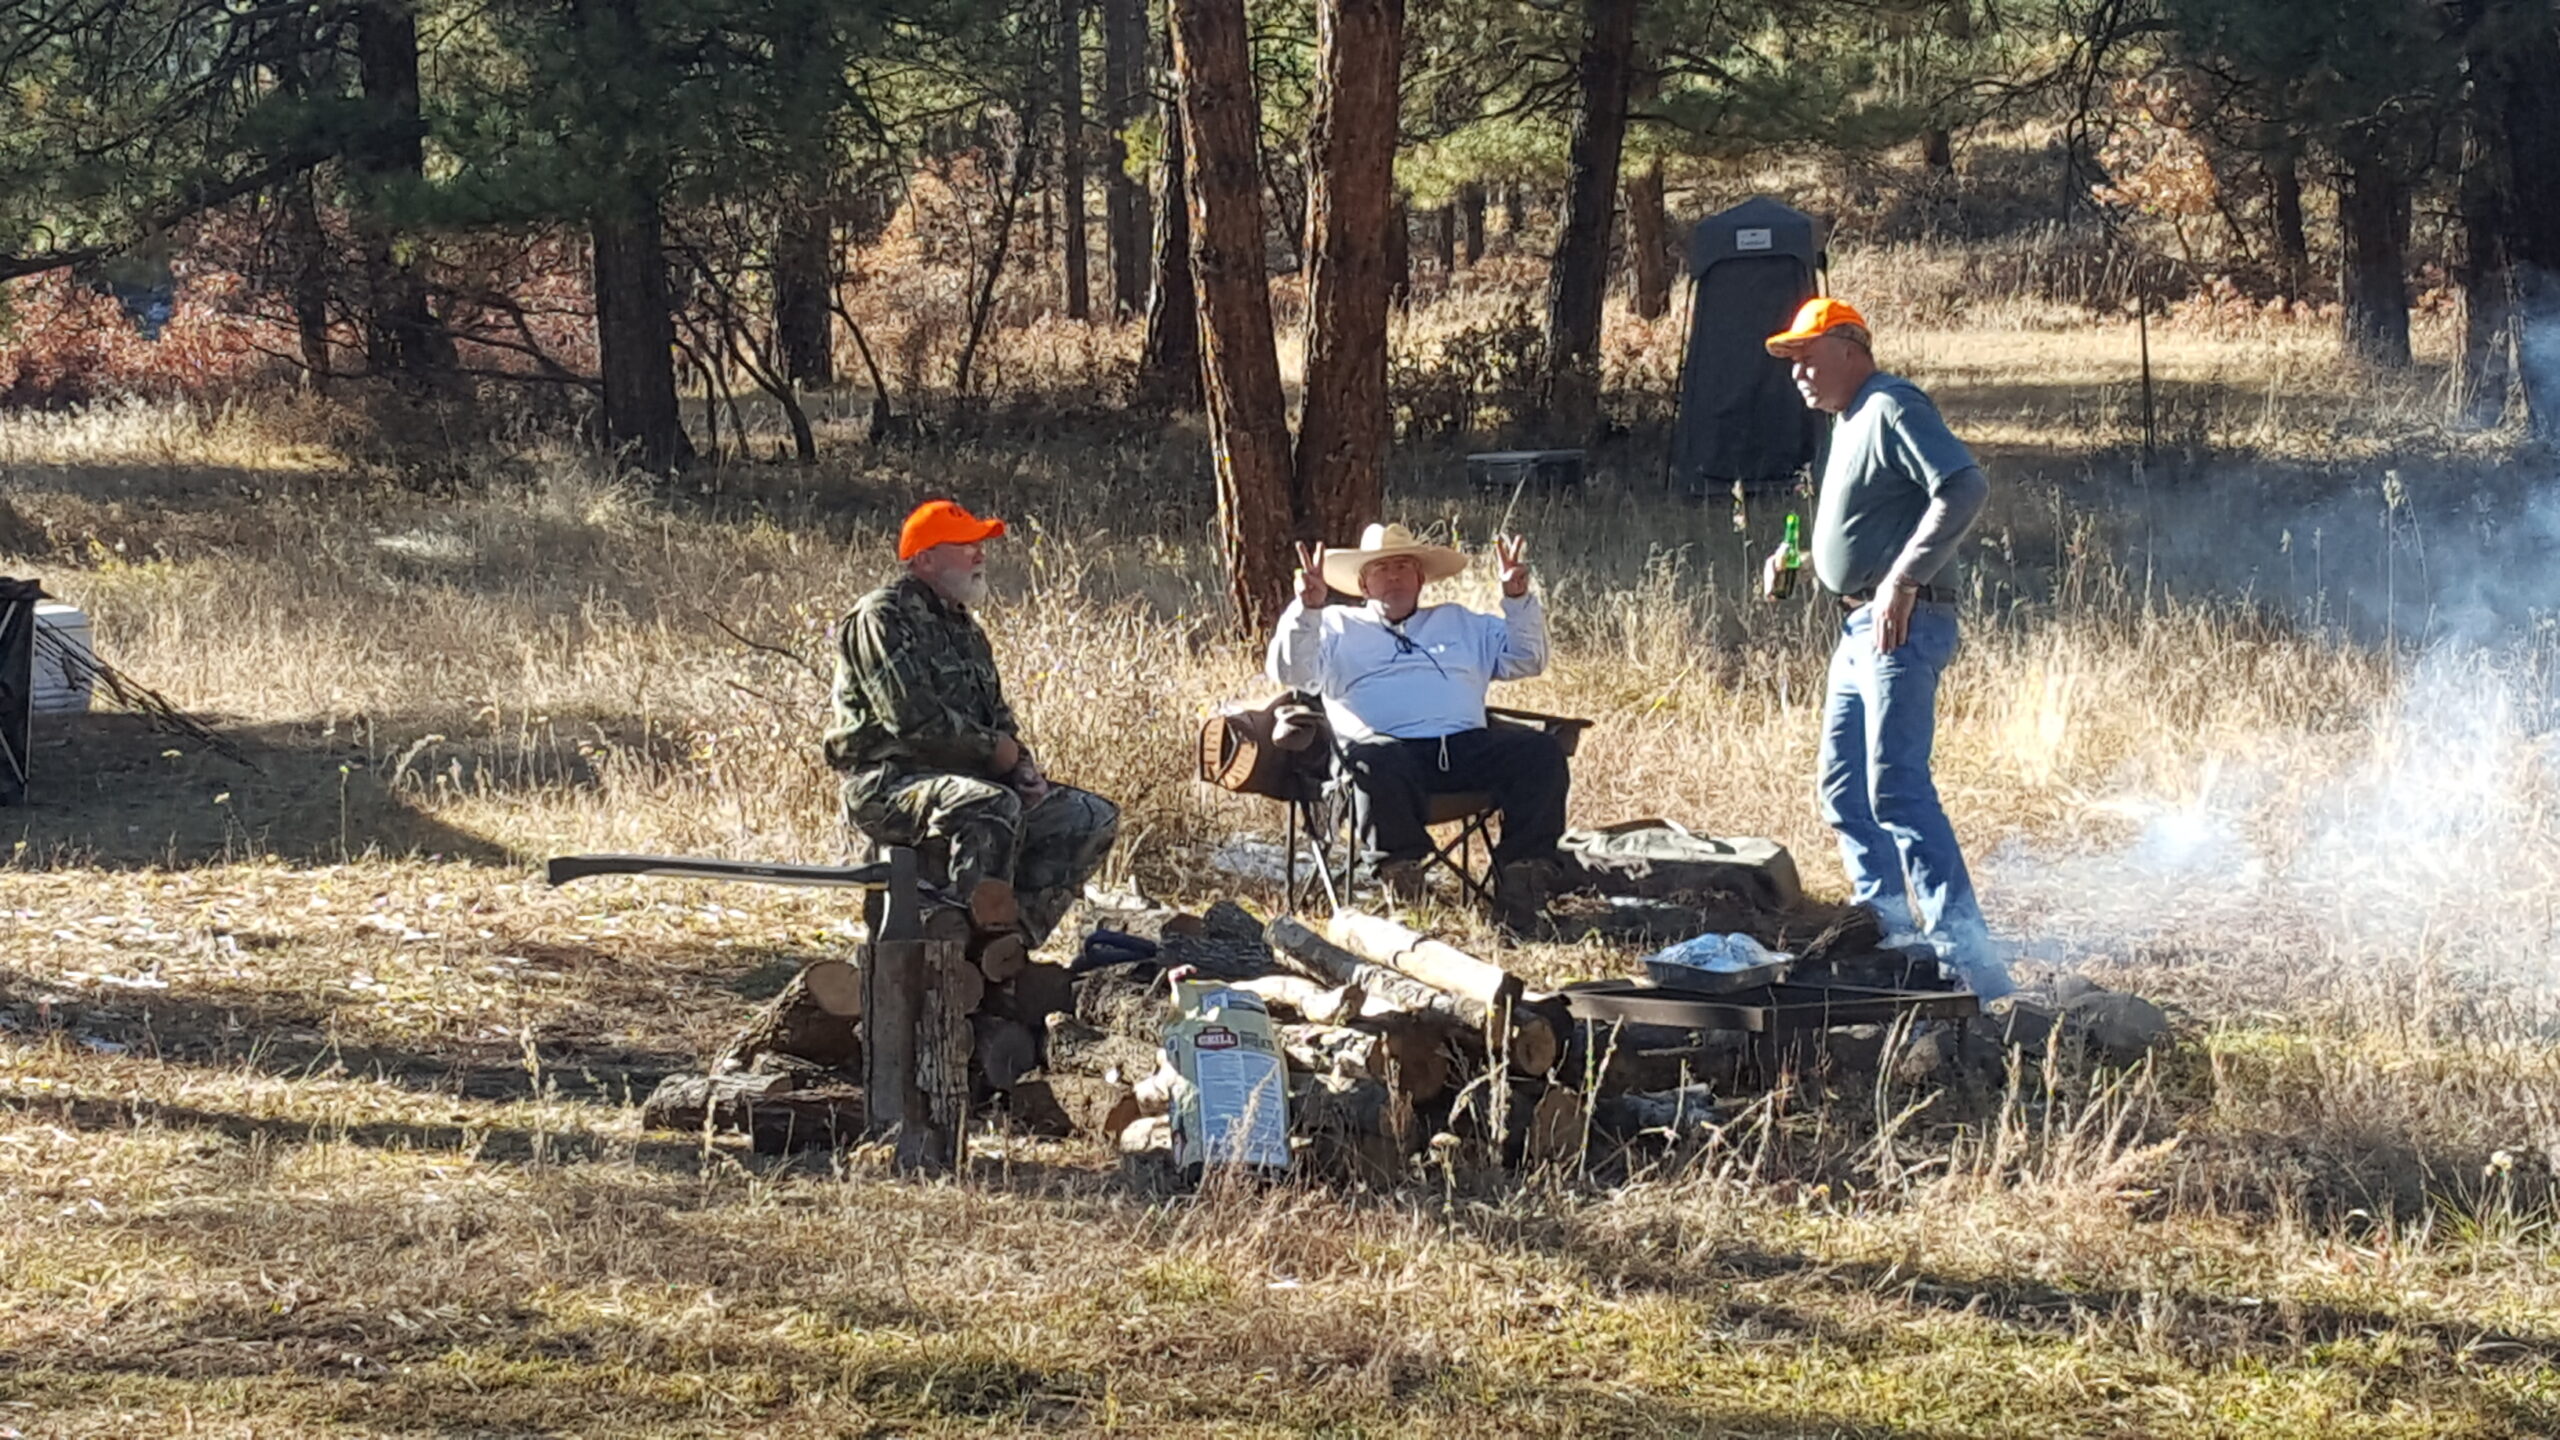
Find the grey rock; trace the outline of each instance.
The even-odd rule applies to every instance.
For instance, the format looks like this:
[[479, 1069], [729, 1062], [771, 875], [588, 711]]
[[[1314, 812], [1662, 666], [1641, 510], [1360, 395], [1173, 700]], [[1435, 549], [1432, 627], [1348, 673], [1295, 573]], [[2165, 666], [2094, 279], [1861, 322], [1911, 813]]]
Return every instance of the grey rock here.
[[2150, 1054], [2168, 1048], [2174, 1037], [2174, 1028], [2167, 1014], [2154, 1004], [2131, 995], [2100, 991], [2069, 1001], [2064, 1008], [2064, 1022], [2071, 1031], [2084, 1037], [2091, 1049], [2109, 1063], [2130, 1066]]

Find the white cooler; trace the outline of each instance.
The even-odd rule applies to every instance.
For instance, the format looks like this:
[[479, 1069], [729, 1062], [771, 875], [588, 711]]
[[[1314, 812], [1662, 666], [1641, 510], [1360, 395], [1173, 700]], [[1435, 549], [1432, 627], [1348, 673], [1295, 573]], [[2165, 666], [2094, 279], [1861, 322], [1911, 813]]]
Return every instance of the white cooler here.
[[82, 713], [90, 709], [94, 671], [87, 666], [66, 662], [50, 642], [57, 641], [74, 654], [94, 661], [89, 617], [75, 606], [58, 602], [38, 602], [35, 615], [38, 637], [34, 656], [30, 710], [36, 714]]

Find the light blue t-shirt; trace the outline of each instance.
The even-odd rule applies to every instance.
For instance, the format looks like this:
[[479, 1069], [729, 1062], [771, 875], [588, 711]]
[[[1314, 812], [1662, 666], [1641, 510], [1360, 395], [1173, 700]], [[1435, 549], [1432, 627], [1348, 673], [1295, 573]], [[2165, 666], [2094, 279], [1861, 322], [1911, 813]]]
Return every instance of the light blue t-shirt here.
[[[1935, 498], [1948, 490], [1948, 482], [1977, 469], [1973, 455], [1950, 431], [1932, 400], [1911, 381], [1879, 371], [1862, 386], [1834, 426], [1824, 467], [1811, 551], [1816, 577], [1835, 595], [1871, 592], [1893, 568]], [[1980, 506], [1973, 480], [1965, 480], [1965, 495], [1949, 497]], [[1910, 576], [1923, 584], [1941, 580], [1942, 572]]]
[[1390, 625], [1374, 603], [1358, 607], [1330, 606], [1310, 611], [1294, 600], [1282, 616], [1268, 654], [1268, 673], [1277, 684], [1320, 694], [1336, 737], [1346, 743], [1374, 738], [1432, 739], [1486, 726], [1485, 697], [1492, 681], [1526, 678], [1542, 672], [1549, 653], [1543, 611], [1534, 595], [1503, 599], [1501, 616], [1482, 614], [1454, 604], [1421, 606], [1400, 625]]

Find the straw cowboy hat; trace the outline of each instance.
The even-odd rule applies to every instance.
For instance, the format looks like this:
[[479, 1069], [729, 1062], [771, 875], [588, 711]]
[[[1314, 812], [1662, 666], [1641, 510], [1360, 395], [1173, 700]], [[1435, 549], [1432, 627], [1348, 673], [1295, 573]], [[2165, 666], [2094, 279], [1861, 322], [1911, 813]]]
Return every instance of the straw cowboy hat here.
[[1323, 559], [1323, 579], [1333, 589], [1355, 595], [1361, 593], [1360, 574], [1367, 565], [1385, 559], [1409, 555], [1419, 563], [1426, 582], [1444, 580], [1460, 575], [1469, 565], [1465, 555], [1450, 547], [1418, 541], [1404, 524], [1367, 525], [1358, 548], [1328, 548]]

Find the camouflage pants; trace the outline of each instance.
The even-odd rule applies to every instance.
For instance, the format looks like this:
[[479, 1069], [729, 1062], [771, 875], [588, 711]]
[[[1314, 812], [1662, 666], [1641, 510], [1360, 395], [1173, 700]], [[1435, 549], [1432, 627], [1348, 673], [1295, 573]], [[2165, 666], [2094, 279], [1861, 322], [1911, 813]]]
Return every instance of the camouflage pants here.
[[874, 771], [848, 776], [843, 788], [848, 821], [876, 844], [924, 847], [938, 841], [948, 848], [947, 881], [956, 894], [965, 895], [982, 879], [1008, 880], [1016, 888], [1025, 940], [1036, 949], [1056, 929], [1117, 840], [1119, 812], [1112, 803], [1087, 791], [1055, 785], [1039, 804], [1025, 811], [1016, 791], [990, 781], [948, 773]]

